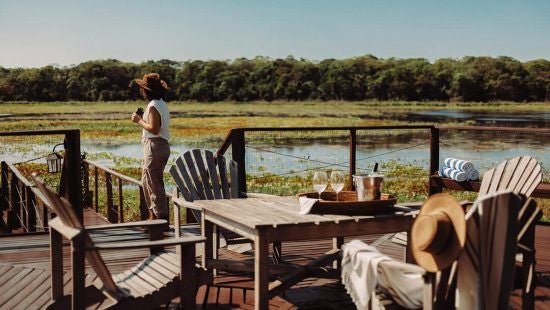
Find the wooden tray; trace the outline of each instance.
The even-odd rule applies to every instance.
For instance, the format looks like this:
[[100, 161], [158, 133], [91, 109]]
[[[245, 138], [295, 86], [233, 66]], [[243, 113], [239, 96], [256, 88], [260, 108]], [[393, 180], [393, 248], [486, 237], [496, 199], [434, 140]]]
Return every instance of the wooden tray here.
[[[322, 200], [315, 203], [310, 212], [313, 214], [329, 214], [352, 215], [370, 215], [386, 213], [391, 213], [395, 211], [394, 206], [397, 201], [397, 197], [387, 194], [382, 194], [380, 200], [364, 201], [357, 201], [357, 194], [353, 191], [343, 191], [338, 194], [338, 201], [336, 201], [336, 192], [324, 192], [320, 195]], [[298, 194], [298, 197], [318, 198], [318, 192], [309, 192]]]

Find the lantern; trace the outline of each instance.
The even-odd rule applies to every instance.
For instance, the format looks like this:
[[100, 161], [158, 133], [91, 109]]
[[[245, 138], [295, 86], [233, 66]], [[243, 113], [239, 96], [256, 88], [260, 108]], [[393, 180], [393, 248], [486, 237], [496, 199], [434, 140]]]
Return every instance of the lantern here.
[[56, 173], [61, 171], [62, 167], [62, 158], [59, 154], [55, 153], [55, 148], [60, 145], [63, 145], [63, 143], [54, 146], [53, 150], [51, 154], [47, 155], [46, 159], [49, 173]]

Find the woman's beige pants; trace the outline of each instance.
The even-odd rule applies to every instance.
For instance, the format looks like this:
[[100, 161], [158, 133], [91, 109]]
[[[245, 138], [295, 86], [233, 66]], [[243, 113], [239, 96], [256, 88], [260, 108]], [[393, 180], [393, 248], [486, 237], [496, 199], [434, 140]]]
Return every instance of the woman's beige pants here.
[[168, 142], [162, 138], [142, 138], [143, 154], [144, 155], [142, 165], [142, 178], [145, 200], [148, 208], [154, 212], [158, 218], [168, 219], [168, 202], [165, 191], [163, 177], [164, 170], [170, 155], [170, 147]]

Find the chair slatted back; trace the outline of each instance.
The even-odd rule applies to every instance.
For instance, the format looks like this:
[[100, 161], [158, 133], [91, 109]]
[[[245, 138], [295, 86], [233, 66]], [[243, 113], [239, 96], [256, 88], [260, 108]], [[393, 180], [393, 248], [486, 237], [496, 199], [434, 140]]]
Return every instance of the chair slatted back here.
[[[205, 150], [194, 149], [186, 152], [176, 159], [175, 164], [170, 168], [170, 172], [179, 190], [186, 201], [224, 199], [239, 198], [237, 162], [231, 160], [229, 164], [229, 175], [225, 157], [221, 156], [215, 156], [212, 152]], [[200, 220], [200, 211], [192, 210], [193, 214], [197, 220]]]
[[[33, 179], [38, 188], [47, 199], [49, 203], [47, 204], [58, 217], [63, 225], [70, 228], [81, 230], [85, 247], [93, 247], [94, 243], [78, 218], [71, 204], [64, 198], [60, 197], [49, 188], [46, 185], [43, 180], [33, 174]], [[85, 256], [89, 263], [103, 283], [106, 289], [116, 294], [118, 289], [111, 275], [98, 251], [94, 250], [85, 251]]]
[[532, 199], [528, 199], [519, 211], [518, 214], [518, 242], [526, 248], [530, 248], [534, 245], [528, 243], [524, 238], [529, 230], [534, 229], [534, 227], [542, 216], [542, 212], [541, 208], [537, 205], [536, 201]]
[[503, 162], [498, 166], [486, 172], [483, 177], [479, 192], [479, 197], [499, 191], [509, 190], [529, 196], [530, 196], [542, 180], [542, 170], [535, 158], [528, 156], [519, 156]]
[[500, 309], [508, 307], [510, 295], [513, 287], [515, 264], [515, 255], [517, 251], [518, 221], [518, 214], [525, 203], [531, 204], [532, 199], [526, 199], [525, 196], [508, 191], [503, 193], [488, 196], [476, 202], [466, 216], [467, 236], [465, 247], [459, 258], [458, 265], [458, 304], [460, 309]]

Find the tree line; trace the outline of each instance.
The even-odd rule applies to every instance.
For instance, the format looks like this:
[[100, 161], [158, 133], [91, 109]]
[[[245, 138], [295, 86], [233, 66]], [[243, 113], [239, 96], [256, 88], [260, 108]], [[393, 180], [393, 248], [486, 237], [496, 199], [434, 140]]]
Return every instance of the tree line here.
[[383, 59], [368, 55], [346, 59], [330, 59], [314, 61], [289, 57], [282, 59], [259, 57], [253, 59], [215, 60], [202, 61], [198, 60], [179, 62], [170, 60], [150, 61], [137, 64], [110, 59], [90, 61], [69, 67], [47, 66], [40, 68], [0, 68], [0, 101], [102, 101], [139, 99], [139, 95], [131, 81], [147, 72], [158, 72], [171, 88], [167, 100], [225, 101], [282, 100], [361, 100], [450, 101], [550, 101], [550, 61], [543, 59], [521, 62], [509, 57], [465, 57], [461, 59], [442, 58], [432, 62], [422, 58], [399, 59], [395, 58]]

